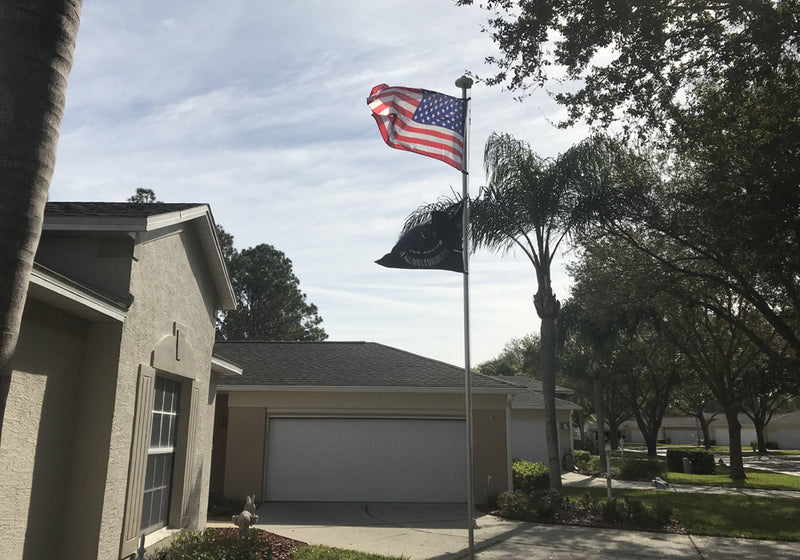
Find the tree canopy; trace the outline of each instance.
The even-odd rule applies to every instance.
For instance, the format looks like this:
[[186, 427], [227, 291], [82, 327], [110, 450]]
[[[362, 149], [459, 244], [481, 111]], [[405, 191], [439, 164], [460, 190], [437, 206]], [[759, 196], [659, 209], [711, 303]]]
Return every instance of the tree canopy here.
[[[498, 70], [485, 81], [521, 91], [537, 86], [560, 87], [554, 93], [556, 100], [568, 109], [567, 125], [581, 119], [593, 123], [607, 124], [622, 115], [632, 121], [660, 129], [670, 122], [694, 88], [700, 81], [744, 85], [771, 81], [776, 73], [797, 72], [800, 43], [800, 2], [796, 0], [723, 0], [707, 2], [688, 2], [684, 0], [554, 0], [540, 1], [484, 0], [480, 5], [491, 12], [486, 28], [501, 53], [486, 60]], [[474, 0], [458, 0], [458, 4], [472, 4]]]
[[218, 322], [217, 334], [219, 338], [231, 340], [306, 341], [320, 341], [327, 339], [327, 334], [321, 326], [322, 320], [315, 305], [306, 301], [306, 294], [300, 290], [298, 278], [294, 274], [291, 260], [282, 252], [267, 244], [261, 244], [254, 247], [230, 253], [229, 270], [237, 301], [237, 309], [225, 312]]

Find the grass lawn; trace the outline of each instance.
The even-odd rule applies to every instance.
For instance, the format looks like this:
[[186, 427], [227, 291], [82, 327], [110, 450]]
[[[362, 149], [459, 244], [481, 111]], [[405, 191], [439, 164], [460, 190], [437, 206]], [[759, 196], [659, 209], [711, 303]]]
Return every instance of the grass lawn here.
[[403, 557], [395, 556], [387, 556], [334, 548], [323, 546], [306, 546], [296, 551], [292, 557], [293, 560], [403, 560]]
[[[660, 503], [672, 508], [674, 517], [691, 535], [701, 535], [791, 541], [800, 541], [800, 496], [796, 499], [763, 498], [749, 496], [681, 493], [666, 491], [615, 489], [612, 496], [618, 498], [627, 497], [653, 507]], [[606, 488], [574, 488], [564, 487], [564, 494], [577, 499], [587, 491], [595, 497], [603, 499], [606, 495]]]
[[701, 485], [736, 488], [746, 488], [776, 490], [790, 490], [800, 492], [800, 476], [787, 475], [754, 469], [745, 469], [747, 479], [734, 481], [729, 478], [729, 468], [717, 465], [715, 475], [701, 475], [670, 472], [667, 475], [669, 482], [676, 484]]

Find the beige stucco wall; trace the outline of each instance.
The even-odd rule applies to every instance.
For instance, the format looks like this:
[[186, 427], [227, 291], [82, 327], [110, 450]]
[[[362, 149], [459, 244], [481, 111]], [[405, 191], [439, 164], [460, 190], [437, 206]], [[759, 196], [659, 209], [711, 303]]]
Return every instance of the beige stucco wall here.
[[[270, 417], [293, 416], [317, 416], [432, 417], [464, 417], [464, 393], [396, 392], [345, 391], [324, 392], [310, 391], [233, 391], [228, 394], [228, 418], [225, 463], [224, 492], [226, 496], [238, 498], [250, 494], [262, 495], [267, 448], [265, 435]], [[481, 500], [491, 493], [507, 489], [508, 481], [507, 471], [505, 394], [475, 394], [473, 398], [474, 484], [476, 500]]]
[[122, 298], [126, 298], [129, 290], [130, 276], [130, 266], [134, 244], [130, 236], [118, 232], [114, 237], [100, 236], [89, 237], [85, 235], [65, 236], [63, 232], [44, 232], [37, 251], [36, 261], [41, 264], [66, 276], [87, 285], [99, 287], [110, 293]]
[[[122, 336], [118, 375], [116, 384], [114, 424], [109, 439], [110, 452], [105, 487], [105, 496], [99, 541], [98, 560], [118, 557], [125, 505], [139, 363], [149, 364], [152, 351], [161, 339], [172, 334], [175, 322], [185, 327], [184, 340], [194, 349], [197, 370], [194, 384], [203, 398], [198, 405], [194, 467], [189, 528], [196, 529], [205, 526], [214, 399], [210, 376], [210, 359], [213, 347], [214, 331], [215, 290], [205, 262], [201, 246], [190, 225], [184, 225], [141, 237], [137, 241], [132, 262], [130, 291], [134, 298], [126, 319]], [[189, 387], [184, 381], [182, 391]]]
[[10, 560], [17, 559], [57, 558], [65, 509], [65, 489], [69, 484], [72, 473], [70, 467], [74, 443], [77, 439], [76, 424], [77, 401], [81, 378], [81, 366], [88, 329], [87, 323], [63, 312], [35, 302], [29, 302], [26, 306], [15, 359], [0, 451], [0, 557]]
[[[131, 238], [117, 237], [109, 241], [91, 237], [56, 238], [46, 234], [37, 261], [62, 273], [121, 296], [131, 293], [135, 298], [123, 323], [112, 320], [92, 323], [29, 297], [25, 309], [6, 413], [0, 458], [0, 558], [32, 560], [118, 559], [127, 490], [139, 364], [149, 365], [158, 341], [171, 343], [174, 323], [181, 324], [180, 338], [193, 357], [191, 371], [171, 366], [168, 358], [161, 374], [178, 374], [184, 395], [198, 388], [192, 471], [187, 478], [188, 527], [198, 530], [205, 522], [216, 379], [210, 377], [210, 359], [213, 346], [216, 293], [198, 237], [190, 223], [137, 236], [135, 250]], [[188, 415], [188, 405], [180, 414]]]

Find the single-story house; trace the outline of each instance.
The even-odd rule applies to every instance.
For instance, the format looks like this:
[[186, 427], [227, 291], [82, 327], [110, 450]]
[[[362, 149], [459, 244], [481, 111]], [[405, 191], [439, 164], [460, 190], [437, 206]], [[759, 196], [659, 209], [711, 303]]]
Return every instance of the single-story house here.
[[[217, 342], [214, 353], [242, 367], [243, 375], [218, 385], [211, 491], [230, 497], [253, 495], [264, 501], [467, 502], [467, 451], [463, 368], [372, 342], [230, 342]], [[511, 399], [528, 390], [502, 378], [473, 374], [471, 380], [473, 399], [474, 496], [478, 501], [511, 487], [512, 432], [508, 429], [516, 412]], [[531, 434], [532, 441], [539, 441], [539, 434]], [[562, 420], [568, 422], [568, 409]], [[531, 410], [520, 408], [525, 415]]]
[[[765, 441], [777, 443], [781, 449], [800, 449], [800, 410], [787, 413], [775, 413], [765, 428]], [[695, 445], [702, 436], [702, 430], [697, 419], [690, 416], [668, 416], [663, 419], [657, 440], [666, 443], [684, 445]], [[729, 445], [729, 435], [727, 419], [723, 413], [713, 414], [708, 414], [709, 435], [716, 445]], [[741, 440], [743, 448], [749, 447], [752, 442], [756, 441], [756, 431], [752, 421], [745, 413], [739, 413], [738, 418], [741, 425]], [[643, 443], [643, 437], [634, 419], [625, 421], [619, 429], [627, 442], [636, 443]]]
[[765, 441], [777, 443], [781, 449], [800, 450], [800, 410], [790, 412], [774, 414], [770, 422], [765, 429]]
[[[501, 378], [526, 388], [513, 395], [511, 407], [511, 447], [512, 457], [533, 462], [540, 462], [547, 465], [547, 451], [545, 435], [544, 398], [542, 393], [541, 382], [526, 376], [519, 375]], [[556, 386], [556, 405], [559, 441], [559, 460], [564, 468], [564, 456], [573, 452], [573, 442], [572, 411], [581, 409], [578, 405], [559, 398], [573, 394], [572, 390]]]
[[216, 386], [221, 376], [240, 374], [240, 368], [212, 355], [217, 310], [233, 308], [235, 301], [209, 207], [205, 204], [53, 203], [47, 204], [43, 230], [27, 295], [11, 381], [0, 451], [0, 559], [105, 560], [132, 557], [144, 533], [148, 548], [180, 528], [201, 529], [205, 524]]
[[[670, 444], [687, 445], [696, 445], [699, 439], [702, 439], [703, 435], [699, 422], [694, 416], [664, 416], [656, 441]], [[626, 442], [633, 443], [644, 443], [644, 439], [635, 419], [630, 419], [620, 424], [620, 431]], [[708, 415], [709, 433], [712, 439], [719, 436], [718, 432], [721, 430], [725, 432], [725, 438], [727, 442], [727, 423], [723, 414]]]

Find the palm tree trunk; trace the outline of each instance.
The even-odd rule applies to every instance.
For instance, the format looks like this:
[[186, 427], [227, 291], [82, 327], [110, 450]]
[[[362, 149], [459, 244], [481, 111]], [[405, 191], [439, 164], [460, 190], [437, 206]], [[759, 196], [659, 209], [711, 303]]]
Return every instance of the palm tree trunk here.
[[30, 274], [40, 235], [49, 185], [54, 169], [59, 132], [65, 104], [67, 78], [71, 68], [81, 9], [81, 0], [3, 0], [0, 9], [0, 159], [0, 297], [0, 419], [0, 440], [11, 381], [12, 360], [17, 342]]
[[560, 304], [550, 289], [540, 287], [534, 298], [534, 303], [538, 314], [541, 319], [541, 355], [542, 387], [545, 409], [545, 434], [546, 438], [550, 484], [551, 489], [561, 491], [561, 469], [557, 419], [555, 403], [556, 351], [555, 321], [560, 310]]

